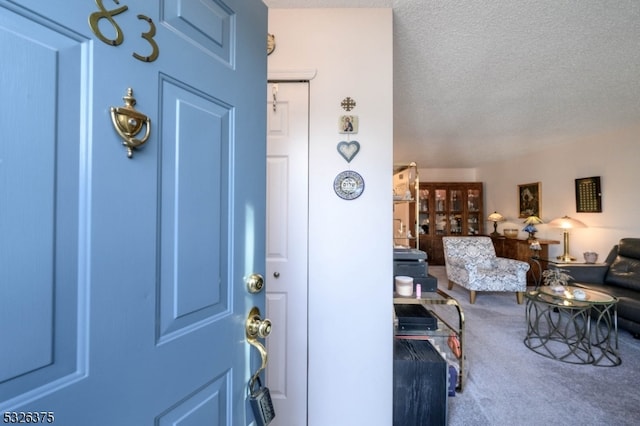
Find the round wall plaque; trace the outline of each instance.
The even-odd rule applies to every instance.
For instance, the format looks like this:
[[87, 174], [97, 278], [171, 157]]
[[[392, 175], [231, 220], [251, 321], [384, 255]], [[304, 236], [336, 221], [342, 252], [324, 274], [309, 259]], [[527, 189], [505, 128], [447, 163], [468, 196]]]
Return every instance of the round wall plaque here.
[[342, 172], [337, 175], [334, 181], [334, 190], [339, 197], [349, 201], [357, 198], [364, 192], [364, 181], [361, 175], [356, 172], [348, 170]]

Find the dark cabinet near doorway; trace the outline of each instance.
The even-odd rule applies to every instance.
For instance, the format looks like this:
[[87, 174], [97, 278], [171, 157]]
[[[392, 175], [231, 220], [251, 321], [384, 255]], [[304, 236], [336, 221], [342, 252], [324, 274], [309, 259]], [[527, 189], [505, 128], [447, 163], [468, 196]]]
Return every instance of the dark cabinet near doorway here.
[[447, 425], [447, 395], [448, 364], [428, 340], [415, 340], [394, 338], [393, 393], [393, 426], [422, 425]]

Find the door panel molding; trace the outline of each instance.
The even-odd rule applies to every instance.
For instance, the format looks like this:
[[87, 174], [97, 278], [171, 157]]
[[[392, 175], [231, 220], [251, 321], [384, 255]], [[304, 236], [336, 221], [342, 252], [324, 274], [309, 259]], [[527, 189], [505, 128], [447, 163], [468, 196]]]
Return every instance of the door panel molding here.
[[161, 213], [158, 233], [159, 247], [159, 343], [178, 337], [195, 327], [213, 322], [219, 316], [230, 311], [227, 288], [229, 253], [227, 249], [229, 238], [228, 234], [229, 184], [230, 121], [231, 109], [222, 102], [164, 78], [162, 85], [162, 134], [160, 142], [161, 158], [159, 167], [161, 171], [159, 209]]
[[0, 300], [4, 301], [0, 314], [0, 326], [0, 341], [6, 350], [0, 350], [0, 411], [4, 411], [71, 384], [85, 376], [88, 366], [88, 350], [86, 313], [88, 308], [88, 255], [85, 250], [89, 236], [87, 218], [90, 209], [88, 191], [89, 169], [79, 166], [88, 142], [78, 129], [86, 127], [87, 115], [82, 108], [88, 88], [86, 79], [81, 78], [88, 61], [85, 39], [51, 22], [16, 7], [14, 11], [6, 10], [0, 16], [0, 38], [3, 53], [11, 60], [11, 66], [3, 66], [1, 96], [7, 101], [0, 106], [3, 133], [0, 145], [0, 243]]
[[190, 424], [199, 425], [214, 424], [221, 425], [225, 424], [225, 419], [232, 418], [228, 412], [229, 402], [233, 396], [229, 393], [230, 372], [227, 371], [224, 375], [213, 380], [180, 401], [156, 418], [155, 425], [162, 426], [171, 426], [179, 424]]
[[216, 57], [230, 66], [234, 67], [233, 49], [235, 42], [235, 34], [233, 30], [235, 23], [234, 12], [222, 2], [212, 1], [206, 2], [185, 2], [178, 0], [166, 0], [161, 11], [161, 15], [166, 25], [172, 28], [188, 41], [198, 46], [209, 54]]

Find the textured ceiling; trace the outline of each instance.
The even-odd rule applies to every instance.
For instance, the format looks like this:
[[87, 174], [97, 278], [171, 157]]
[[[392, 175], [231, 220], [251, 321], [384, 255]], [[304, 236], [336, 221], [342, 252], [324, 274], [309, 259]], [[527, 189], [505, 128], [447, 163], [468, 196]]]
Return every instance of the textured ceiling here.
[[392, 7], [394, 12], [394, 163], [416, 161], [420, 167], [454, 168], [474, 167], [497, 158], [504, 159], [557, 144], [640, 124], [640, 0], [263, 0], [271, 8]]

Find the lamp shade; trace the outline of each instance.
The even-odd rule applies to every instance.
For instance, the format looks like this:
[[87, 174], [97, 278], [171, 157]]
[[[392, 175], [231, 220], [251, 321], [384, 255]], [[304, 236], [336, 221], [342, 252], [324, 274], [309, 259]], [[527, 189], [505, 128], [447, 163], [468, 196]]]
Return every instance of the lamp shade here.
[[495, 213], [491, 213], [488, 217], [488, 221], [495, 222], [501, 222], [505, 220], [506, 220], [504, 216], [497, 212], [493, 212]]
[[532, 215], [528, 217], [527, 218], [523, 223], [527, 224], [528, 225], [535, 225], [544, 223], [538, 216]]
[[569, 244], [569, 230], [577, 228], [586, 228], [587, 226], [582, 222], [576, 219], [571, 218], [566, 215], [560, 218], [557, 218], [548, 223], [553, 227], [557, 227], [563, 229], [564, 245], [564, 253], [556, 258], [564, 262], [571, 262], [577, 259], [570, 255]]
[[588, 226], [580, 221], [576, 219], [566, 216], [562, 216], [564, 217], [557, 218], [549, 222], [549, 226], [556, 227], [564, 229], [585, 228]]
[[490, 235], [494, 237], [498, 237], [500, 235], [497, 231], [497, 222], [501, 222], [506, 220], [506, 218], [496, 211], [493, 212], [495, 213], [491, 213], [488, 217], [487, 220], [493, 222], [494, 231]]

